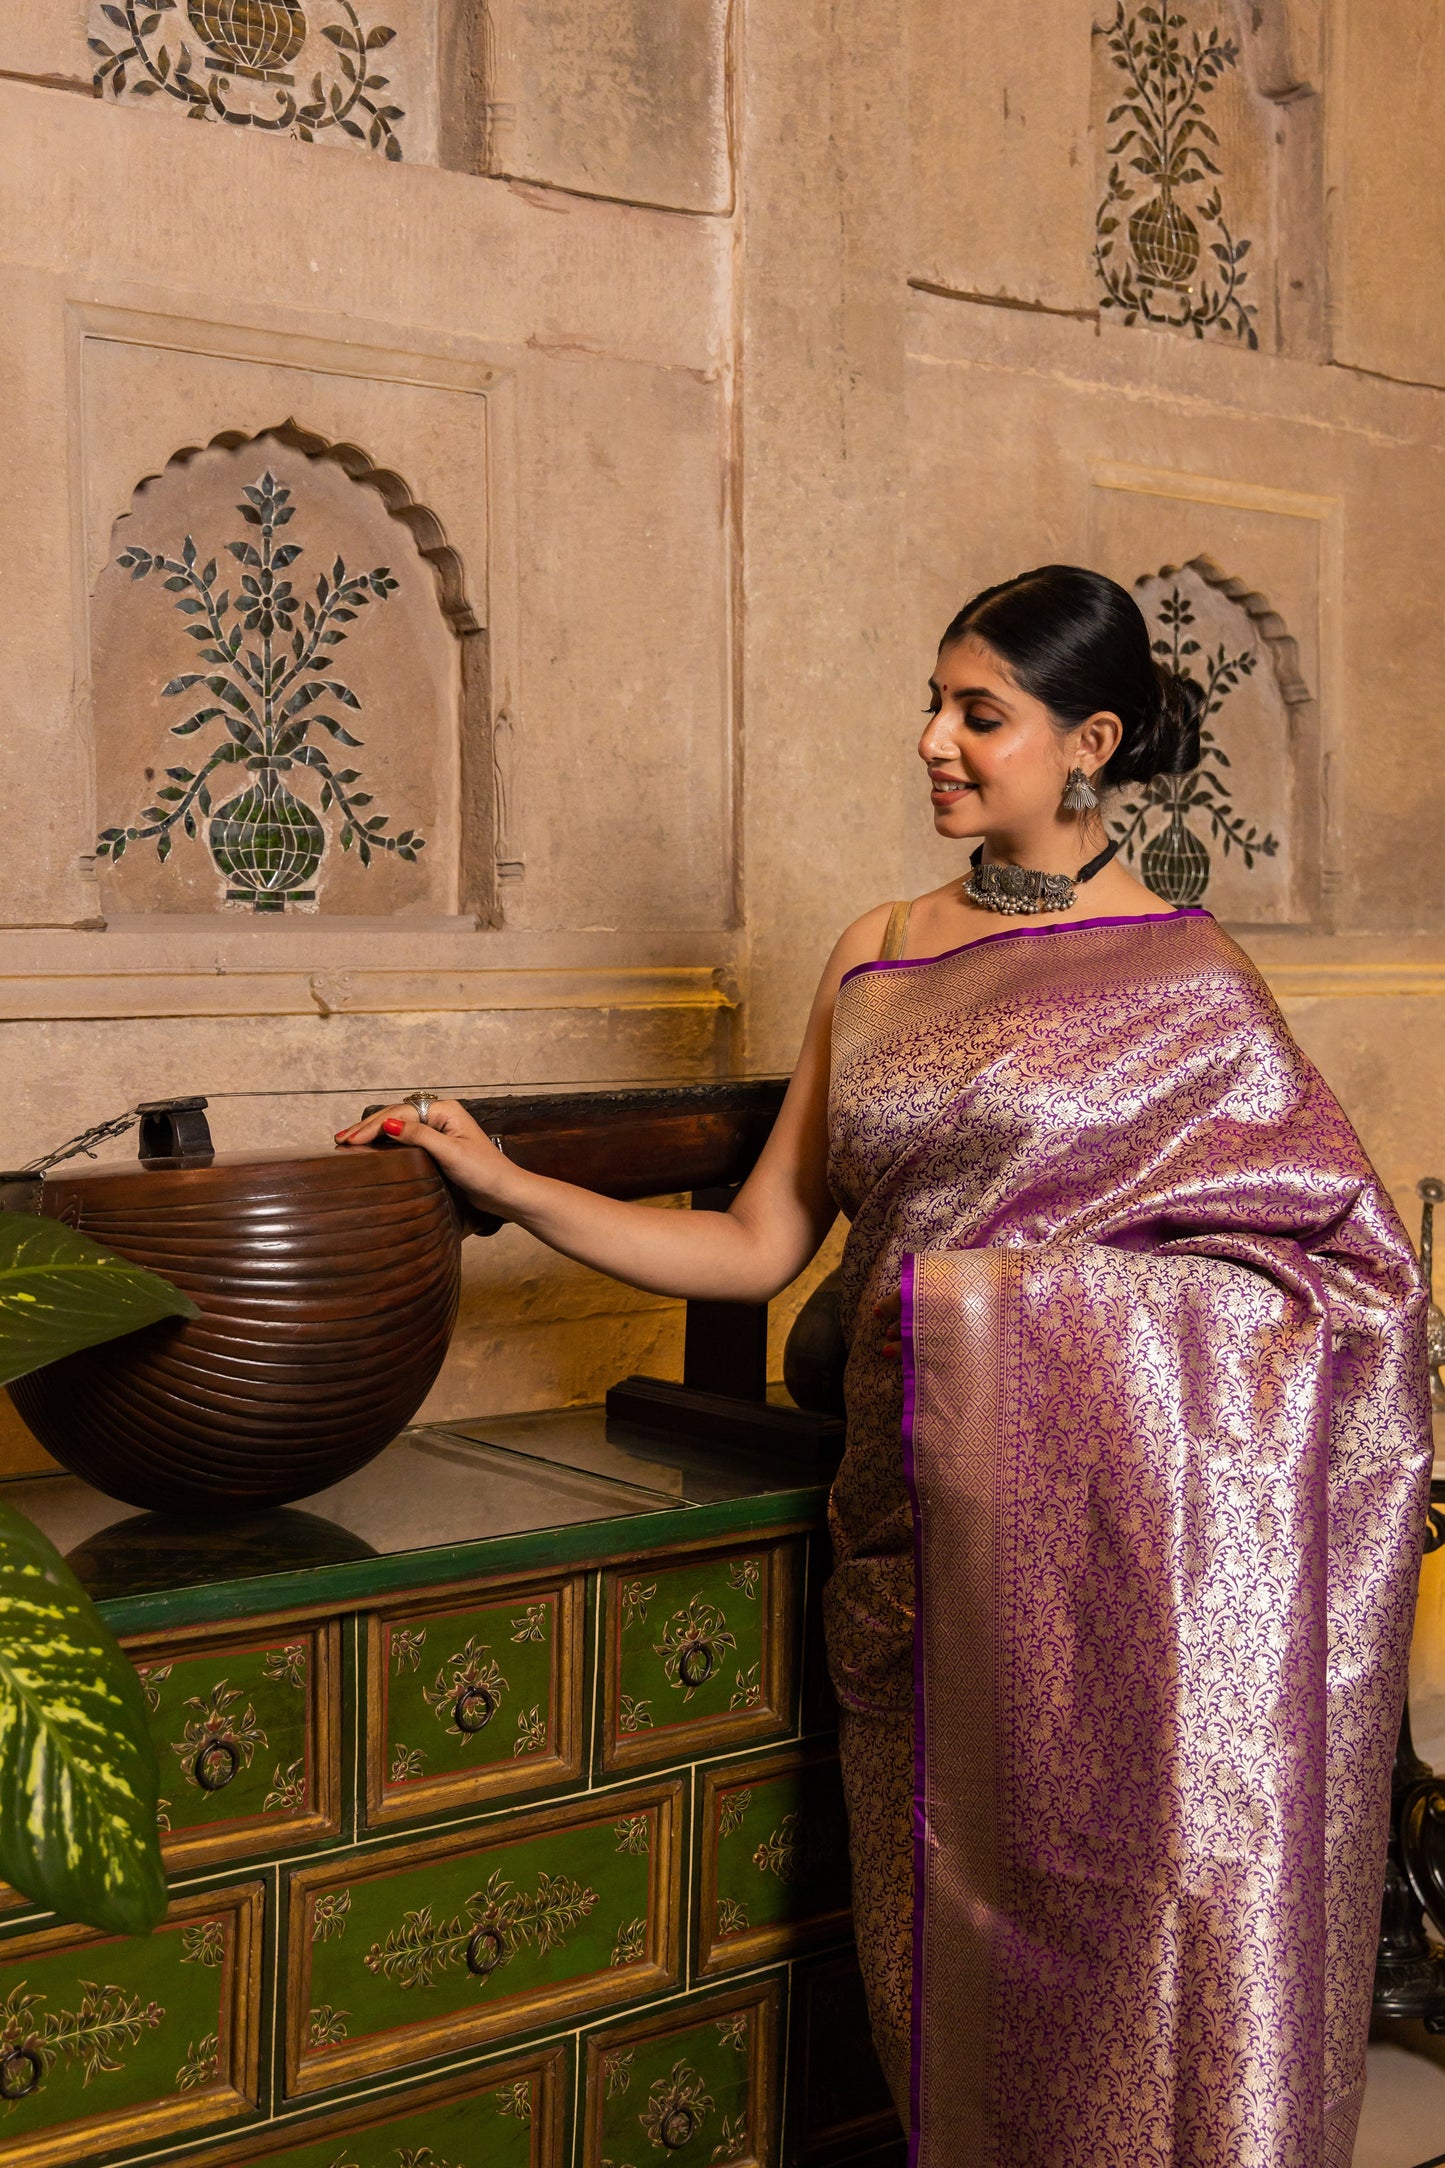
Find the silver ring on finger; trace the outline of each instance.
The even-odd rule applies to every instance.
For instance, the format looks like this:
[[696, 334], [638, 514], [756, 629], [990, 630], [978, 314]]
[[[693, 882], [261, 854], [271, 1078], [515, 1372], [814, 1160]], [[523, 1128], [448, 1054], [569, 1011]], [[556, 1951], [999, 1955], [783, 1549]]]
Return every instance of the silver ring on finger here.
[[424, 1126], [429, 1126], [429, 1117], [431, 1109], [440, 1095], [432, 1090], [423, 1088], [407, 1095], [401, 1103], [412, 1106], [416, 1110], [419, 1122]]

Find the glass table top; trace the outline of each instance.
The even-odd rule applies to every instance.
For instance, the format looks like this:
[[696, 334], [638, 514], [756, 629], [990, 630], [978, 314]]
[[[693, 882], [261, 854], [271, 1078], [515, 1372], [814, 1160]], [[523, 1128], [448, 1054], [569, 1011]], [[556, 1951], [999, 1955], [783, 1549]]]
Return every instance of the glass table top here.
[[0, 1495], [43, 1529], [93, 1597], [102, 1600], [354, 1561], [805, 1487], [813, 1479], [792, 1467], [773, 1468], [725, 1449], [642, 1439], [607, 1425], [600, 1407], [412, 1427], [354, 1475], [295, 1504], [241, 1517], [178, 1518], [127, 1506], [69, 1474], [0, 1484]]

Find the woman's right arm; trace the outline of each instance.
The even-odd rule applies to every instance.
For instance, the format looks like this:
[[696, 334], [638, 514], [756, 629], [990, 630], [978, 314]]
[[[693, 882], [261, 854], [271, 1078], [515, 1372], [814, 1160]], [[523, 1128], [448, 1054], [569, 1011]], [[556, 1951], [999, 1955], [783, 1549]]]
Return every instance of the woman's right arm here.
[[817, 990], [799, 1060], [763, 1152], [726, 1213], [677, 1213], [615, 1199], [518, 1167], [499, 1152], [458, 1102], [436, 1101], [425, 1128], [411, 1105], [388, 1108], [338, 1135], [338, 1143], [370, 1144], [386, 1124], [389, 1135], [427, 1149], [474, 1206], [518, 1224], [564, 1255], [645, 1291], [681, 1297], [758, 1302], [768, 1300], [798, 1276], [822, 1244], [837, 1212], [826, 1180], [827, 1116], [832, 1014], [840, 980], [853, 965], [876, 957], [889, 907], [881, 906], [853, 924], [837, 944]]

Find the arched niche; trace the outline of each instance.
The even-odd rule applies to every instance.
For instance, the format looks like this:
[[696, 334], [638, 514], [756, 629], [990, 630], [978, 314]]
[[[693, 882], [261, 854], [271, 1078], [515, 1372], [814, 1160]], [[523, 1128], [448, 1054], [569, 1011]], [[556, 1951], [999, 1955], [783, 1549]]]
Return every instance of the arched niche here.
[[1122, 839], [1126, 861], [1171, 906], [1201, 904], [1236, 925], [1281, 926], [1301, 921], [1314, 851], [1310, 817], [1313, 697], [1301, 674], [1296, 640], [1267, 597], [1202, 554], [1136, 579], [1134, 589], [1161, 664], [1194, 680], [1205, 694], [1203, 758], [1198, 769], [1186, 776], [1159, 779], [1147, 789], [1126, 788], [1109, 810], [1110, 831]]
[[491, 915], [491, 789], [485, 642], [461, 560], [431, 508], [416, 501], [404, 478], [353, 443], [329, 441], [291, 419], [260, 432], [226, 431], [176, 452], [161, 471], [143, 478], [113, 530], [111, 549], [92, 596], [91, 648], [98, 861], [105, 916], [251, 912], [275, 922], [298, 913], [381, 919]]

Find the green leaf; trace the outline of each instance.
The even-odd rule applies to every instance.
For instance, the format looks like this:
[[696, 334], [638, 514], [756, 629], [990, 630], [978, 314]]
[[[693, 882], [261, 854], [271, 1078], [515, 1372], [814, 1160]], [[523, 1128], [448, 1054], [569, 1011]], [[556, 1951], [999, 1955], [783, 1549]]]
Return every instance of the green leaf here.
[[165, 1914], [166, 1892], [157, 1833], [158, 1773], [140, 1681], [53, 1544], [8, 1504], [0, 1503], [0, 1872], [18, 1891], [64, 1917], [110, 1933], [148, 1933]]
[[56, 1219], [0, 1212], [0, 1384], [168, 1316], [193, 1317], [199, 1314], [194, 1304], [166, 1281], [83, 1237]]

